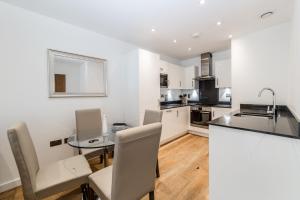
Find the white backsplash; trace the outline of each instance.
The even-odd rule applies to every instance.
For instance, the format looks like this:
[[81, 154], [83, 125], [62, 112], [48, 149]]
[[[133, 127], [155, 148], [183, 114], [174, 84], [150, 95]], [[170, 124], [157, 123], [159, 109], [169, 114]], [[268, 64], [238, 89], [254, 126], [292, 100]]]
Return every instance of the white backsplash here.
[[173, 89], [161, 88], [160, 92], [162, 97], [161, 98], [161, 102], [168, 101], [176, 101], [180, 100], [179, 95], [188, 94], [190, 95], [190, 98], [187, 100], [194, 101], [198, 101], [199, 99], [199, 97], [198, 90], [188, 89]]
[[231, 88], [219, 88], [219, 101], [224, 102], [230, 102], [231, 100]]

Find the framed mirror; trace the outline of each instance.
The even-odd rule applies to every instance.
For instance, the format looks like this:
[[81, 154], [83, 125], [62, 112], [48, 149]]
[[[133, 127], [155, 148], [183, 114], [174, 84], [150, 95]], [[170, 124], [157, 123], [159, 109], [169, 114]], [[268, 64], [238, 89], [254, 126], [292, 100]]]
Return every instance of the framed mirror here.
[[107, 60], [103, 59], [85, 56], [69, 53], [48, 49], [48, 60], [49, 82], [49, 97], [103, 97], [107, 96]]

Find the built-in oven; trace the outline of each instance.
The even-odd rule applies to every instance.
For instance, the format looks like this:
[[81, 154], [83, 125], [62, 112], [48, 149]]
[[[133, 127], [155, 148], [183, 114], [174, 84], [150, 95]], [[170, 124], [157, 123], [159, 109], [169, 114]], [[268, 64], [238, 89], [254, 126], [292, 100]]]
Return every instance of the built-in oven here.
[[193, 106], [191, 107], [191, 111], [190, 120], [191, 126], [194, 126], [204, 128], [208, 128], [208, 122], [212, 120], [212, 111], [211, 107], [199, 106], [198, 104], [197, 106]]
[[160, 87], [163, 88], [168, 88], [168, 81], [169, 83], [168, 79], [168, 75], [166, 74], [160, 74]]

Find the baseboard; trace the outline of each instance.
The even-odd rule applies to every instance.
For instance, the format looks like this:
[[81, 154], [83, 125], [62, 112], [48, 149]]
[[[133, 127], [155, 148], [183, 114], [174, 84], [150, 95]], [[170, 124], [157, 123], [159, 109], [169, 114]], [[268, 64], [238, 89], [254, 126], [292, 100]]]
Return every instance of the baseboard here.
[[0, 193], [10, 190], [21, 185], [21, 183], [20, 178], [16, 178], [16, 179], [0, 184]]
[[173, 141], [174, 140], [178, 139], [178, 138], [183, 136], [187, 134], [187, 131], [180, 133], [173, 136], [167, 139], [163, 140], [160, 142], [160, 146], [162, 146]]
[[190, 126], [188, 130], [189, 133], [196, 135], [207, 137], [209, 137], [209, 129], [203, 128], [198, 127]]

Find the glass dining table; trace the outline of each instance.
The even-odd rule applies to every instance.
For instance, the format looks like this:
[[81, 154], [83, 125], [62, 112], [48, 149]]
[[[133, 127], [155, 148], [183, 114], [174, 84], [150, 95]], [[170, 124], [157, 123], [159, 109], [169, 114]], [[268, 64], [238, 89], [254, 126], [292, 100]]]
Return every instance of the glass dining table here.
[[100, 134], [96, 137], [88, 138], [84, 139], [80, 138], [79, 139], [76, 133], [70, 136], [67, 140], [68, 145], [69, 145], [74, 148], [81, 149], [103, 149], [104, 162], [104, 166], [105, 168], [108, 164], [107, 155], [109, 151], [114, 148], [115, 142], [114, 143], [115, 139], [116, 132], [111, 131], [107, 131], [107, 132]]

